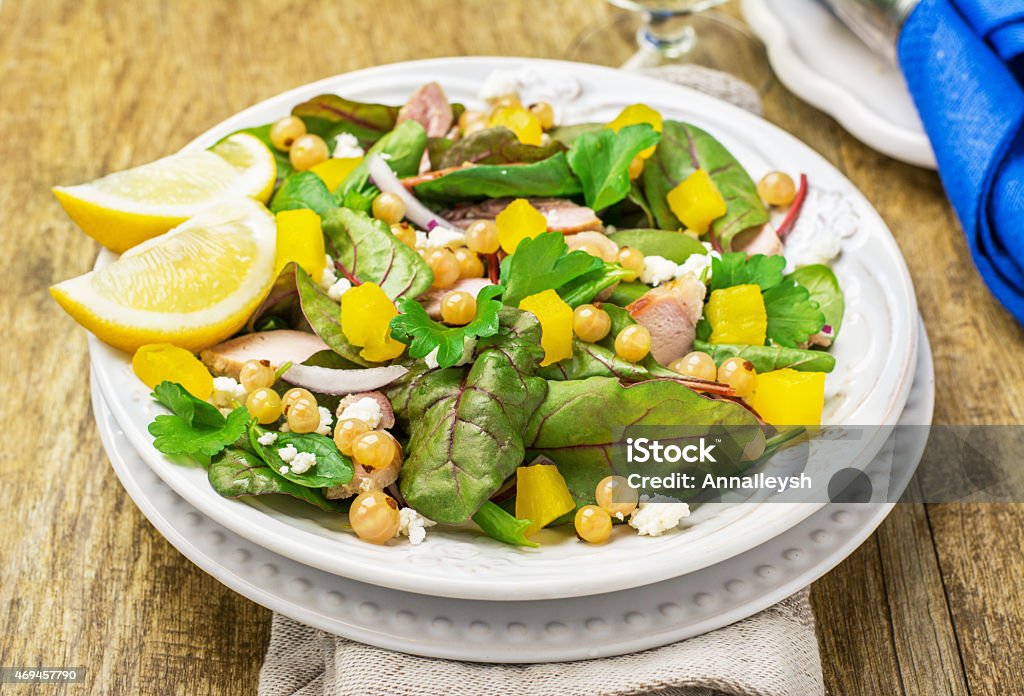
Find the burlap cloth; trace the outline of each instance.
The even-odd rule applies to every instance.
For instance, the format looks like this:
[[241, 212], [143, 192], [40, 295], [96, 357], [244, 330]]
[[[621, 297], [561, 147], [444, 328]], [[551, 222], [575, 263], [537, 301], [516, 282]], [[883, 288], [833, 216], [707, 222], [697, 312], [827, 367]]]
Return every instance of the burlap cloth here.
[[[812, 613], [806, 589], [760, 613], [719, 630], [664, 647], [624, 656], [569, 663], [510, 665], [470, 663], [418, 657], [368, 646], [317, 630], [280, 615], [274, 615], [270, 644], [260, 673], [259, 696], [367, 696], [399, 694], [405, 696], [572, 696], [656, 694], [660, 696], [707, 696], [725, 694], [752, 696], [810, 696], [825, 694]], [[760, 114], [759, 96], [750, 86], [721, 73], [686, 65], [641, 70], [645, 73], [690, 86]]]

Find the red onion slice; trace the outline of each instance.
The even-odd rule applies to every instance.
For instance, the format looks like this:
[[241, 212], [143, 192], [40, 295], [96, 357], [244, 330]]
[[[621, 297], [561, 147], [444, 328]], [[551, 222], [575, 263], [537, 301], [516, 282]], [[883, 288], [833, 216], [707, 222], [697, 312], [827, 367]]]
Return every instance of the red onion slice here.
[[335, 369], [316, 366], [292, 365], [282, 376], [283, 380], [296, 386], [305, 388], [313, 392], [332, 395], [344, 395], [375, 390], [387, 385], [404, 375], [408, 370], [405, 366], [395, 365], [361, 369]]
[[402, 200], [406, 208], [406, 218], [423, 229], [431, 230], [437, 227], [441, 227], [462, 232], [461, 230], [429, 209], [402, 185], [400, 180], [387, 163], [380, 155], [375, 154], [368, 157], [367, 162], [368, 170], [373, 183], [383, 192], [393, 193]]

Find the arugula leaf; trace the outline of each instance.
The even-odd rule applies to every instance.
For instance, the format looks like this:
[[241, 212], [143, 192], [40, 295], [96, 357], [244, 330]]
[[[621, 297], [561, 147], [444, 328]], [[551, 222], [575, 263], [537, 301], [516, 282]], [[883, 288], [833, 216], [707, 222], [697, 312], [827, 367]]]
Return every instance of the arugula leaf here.
[[796, 348], [822, 329], [825, 323], [825, 317], [818, 307], [818, 303], [810, 299], [809, 290], [792, 281], [785, 281], [762, 292], [767, 316], [767, 339], [773, 343], [790, 348]]
[[322, 136], [332, 146], [331, 139], [339, 133], [349, 133], [357, 137], [363, 147], [367, 147], [395, 128], [399, 107], [380, 104], [356, 102], [334, 94], [324, 94], [315, 97], [294, 107], [291, 114], [301, 117], [310, 132]]
[[679, 264], [683, 264], [692, 254], [708, 254], [707, 250], [700, 241], [689, 235], [676, 231], [671, 231], [656, 229], [623, 229], [608, 235], [609, 239], [616, 242], [620, 247], [626, 246], [639, 250], [646, 256], [657, 255]]
[[310, 327], [330, 348], [348, 361], [364, 367], [373, 365], [360, 356], [361, 348], [350, 343], [342, 331], [340, 321], [340, 305], [334, 301], [314, 283], [303, 269], [296, 267], [295, 278], [302, 312]]
[[[249, 441], [254, 450], [265, 463], [276, 473], [291, 482], [309, 488], [321, 488], [345, 484], [351, 481], [354, 471], [351, 460], [341, 453], [330, 438], [314, 433], [278, 432], [274, 444], [265, 446], [260, 444], [258, 438], [269, 431], [254, 423], [249, 429]], [[303, 474], [293, 472], [277, 451], [291, 445], [300, 453], [310, 453], [316, 455], [316, 464]]]
[[271, 200], [270, 205], [271, 212], [277, 213], [285, 210], [304, 209], [310, 209], [322, 216], [328, 211], [339, 206], [321, 178], [316, 174], [310, 171], [303, 171], [292, 174], [286, 178]]
[[775, 255], [769, 256], [758, 254], [748, 257], [744, 252], [724, 253], [721, 258], [713, 257], [710, 291], [736, 286], [752, 284], [757, 285], [764, 291], [781, 283], [783, 279], [783, 271], [786, 262], [783, 256]]
[[507, 544], [535, 548], [540, 545], [526, 538], [525, 531], [532, 524], [531, 520], [519, 519], [491, 501], [486, 501], [472, 517], [473, 521], [490, 537]]
[[334, 195], [343, 206], [364, 212], [369, 211], [378, 190], [369, 180], [368, 160], [370, 155], [379, 154], [386, 159], [389, 166], [399, 176], [410, 176], [416, 174], [427, 143], [426, 133], [422, 125], [415, 121], [409, 120], [401, 123], [375, 143], [368, 151], [362, 162], [352, 170], [346, 178], [339, 186]]
[[206, 458], [217, 454], [243, 436], [249, 417], [245, 408], [240, 406], [231, 412], [226, 418], [214, 406], [191, 395], [180, 384], [164, 381], [157, 385], [152, 395], [154, 399], [171, 410], [174, 415], [159, 415], [148, 425], [148, 430], [154, 437], [154, 447], [165, 454], [180, 454]]
[[568, 247], [562, 233], [548, 232], [531, 239], [523, 239], [512, 254], [501, 265], [501, 279], [504, 286], [503, 302], [516, 308], [521, 300], [531, 295], [550, 289], [556, 289], [577, 278], [602, 267], [603, 261], [582, 251], [567, 253]]
[[487, 337], [495, 335], [499, 328], [499, 313], [503, 304], [494, 298], [503, 292], [500, 286], [490, 285], [481, 289], [477, 296], [477, 312], [473, 320], [463, 326], [450, 327], [430, 319], [422, 305], [412, 299], [403, 299], [398, 302], [401, 314], [393, 318], [390, 323], [393, 338], [410, 346], [409, 356], [413, 358], [423, 358], [437, 348], [437, 362], [441, 368], [453, 367], [463, 356], [467, 339], [474, 337]]
[[[451, 144], [439, 158], [435, 168], [440, 169], [458, 166], [466, 162], [478, 164], [530, 163], [546, 159], [565, 150], [565, 146], [555, 140], [546, 145], [536, 146], [521, 143], [515, 133], [505, 127], [496, 127], [481, 130]], [[431, 152], [432, 162], [435, 153]]]
[[568, 161], [572, 170], [580, 180], [587, 205], [595, 210], [601, 210], [626, 198], [630, 191], [631, 183], [628, 174], [629, 165], [638, 154], [649, 147], [655, 146], [660, 141], [660, 135], [650, 124], [637, 124], [620, 129], [618, 133], [609, 129], [585, 133], [576, 138], [568, 154]]
[[337, 512], [346, 508], [346, 504], [327, 499], [320, 490], [302, 486], [287, 480], [272, 470], [256, 455], [240, 448], [227, 448], [223, 454], [212, 462], [208, 472], [209, 482], [216, 492], [225, 497], [232, 498], [273, 494], [285, 494], [313, 505], [327, 512]]
[[329, 254], [351, 274], [360, 280], [377, 283], [392, 300], [402, 297], [415, 297], [428, 290], [433, 282], [433, 274], [429, 266], [415, 250], [402, 243], [390, 230], [386, 224], [363, 213], [345, 208], [338, 208], [327, 213], [323, 219], [323, 230]]
[[844, 298], [838, 281], [834, 273], [828, 266], [821, 264], [812, 264], [797, 269], [785, 277], [808, 289], [811, 300], [816, 301], [825, 318], [826, 323], [832, 328], [831, 337], [834, 342], [842, 323], [845, 307]]
[[735, 357], [750, 361], [758, 373], [788, 368], [800, 371], [831, 372], [835, 365], [835, 358], [829, 353], [818, 350], [805, 350], [780, 346], [767, 346], [728, 344], [713, 344], [700, 340], [694, 340], [694, 350], [709, 353], [718, 365], [730, 358]]
[[421, 198], [445, 204], [473, 199], [494, 198], [531, 198], [536, 197], [565, 198], [581, 193], [580, 183], [569, 168], [565, 154], [561, 152], [541, 161], [525, 164], [510, 164], [480, 165], [456, 170], [414, 186], [414, 193]]

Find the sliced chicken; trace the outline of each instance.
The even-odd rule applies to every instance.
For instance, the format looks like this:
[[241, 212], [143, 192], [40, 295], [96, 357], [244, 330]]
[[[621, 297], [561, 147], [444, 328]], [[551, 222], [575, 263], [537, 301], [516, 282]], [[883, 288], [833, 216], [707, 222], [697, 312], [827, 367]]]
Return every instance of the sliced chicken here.
[[783, 245], [774, 228], [767, 224], [758, 228], [754, 228], [738, 234], [732, 241], [732, 251], [743, 251], [749, 256], [760, 254], [768, 256], [783, 254]]
[[389, 429], [393, 427], [395, 423], [395, 417], [392, 405], [387, 396], [378, 391], [367, 391], [348, 395], [342, 398], [339, 402], [336, 412], [336, 416], [340, 420], [347, 407], [365, 398], [368, 398], [376, 401], [381, 414], [381, 418], [379, 423], [376, 427], [385, 429]]
[[300, 364], [316, 353], [330, 348], [317, 335], [301, 331], [289, 330], [275, 330], [246, 334], [226, 341], [205, 350], [200, 355], [201, 359], [214, 375], [231, 377], [238, 380], [241, 365], [251, 360], [267, 360], [274, 369], [288, 362]]
[[[401, 123], [408, 120], [418, 121], [424, 128], [428, 137], [443, 137], [448, 133], [453, 124], [454, 117], [452, 108], [440, 85], [435, 81], [424, 85], [415, 91], [406, 104], [399, 110], [397, 122]], [[429, 154], [425, 151], [421, 160], [419, 172], [425, 172], [431, 169]]]
[[648, 329], [651, 335], [651, 354], [659, 364], [666, 365], [690, 352], [695, 336], [695, 328], [702, 314], [706, 285], [691, 274], [687, 274], [678, 279], [652, 289], [629, 305], [627, 309], [634, 320]]
[[475, 297], [482, 288], [493, 283], [488, 278], [470, 278], [457, 281], [452, 286], [445, 288], [432, 288], [419, 298], [429, 316], [437, 321], [441, 317], [440, 310], [441, 302], [444, 296], [453, 291], [464, 291]]
[[[577, 204], [570, 200], [555, 198], [531, 198], [529, 203], [545, 216], [549, 230], [570, 234], [587, 230], [599, 230], [603, 225], [592, 209]], [[448, 220], [465, 229], [477, 220], [483, 219], [494, 220], [513, 200], [509, 198], [499, 198], [472, 204], [460, 205], [441, 214]]]

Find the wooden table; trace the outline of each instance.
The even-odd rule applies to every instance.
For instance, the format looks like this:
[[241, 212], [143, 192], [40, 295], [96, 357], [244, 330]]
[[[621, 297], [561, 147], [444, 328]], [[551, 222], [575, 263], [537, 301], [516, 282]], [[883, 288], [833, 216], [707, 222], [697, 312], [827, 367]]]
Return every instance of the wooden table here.
[[[85, 665], [90, 671], [87, 689], [94, 693], [252, 693], [268, 636], [270, 613], [222, 586], [183, 558], [148, 524], [119, 485], [100, 446], [89, 403], [86, 335], [50, 301], [47, 286], [90, 269], [97, 246], [74, 228], [47, 189], [55, 183], [79, 182], [167, 155], [216, 122], [259, 100], [316, 79], [380, 63], [454, 54], [486, 54], [561, 57], [578, 30], [608, 14], [601, 0], [486, 0], [266, 2], [6, 0], [0, 12], [0, 163], [0, 226], [3, 236], [0, 276], [8, 289], [0, 297], [5, 328], [0, 411], [6, 431], [0, 451], [0, 664]], [[900, 505], [867, 543], [812, 588], [826, 684], [834, 694], [1004, 694], [1024, 690], [1021, 637], [1024, 632], [1024, 509], [1020, 506]], [[766, 118], [793, 132], [846, 173], [885, 217], [907, 258], [936, 356], [937, 423], [1020, 423], [1024, 417], [1024, 335], [989, 295], [971, 265], [962, 235], [935, 174], [898, 163], [866, 148], [822, 114], [775, 85], [765, 99]]]

